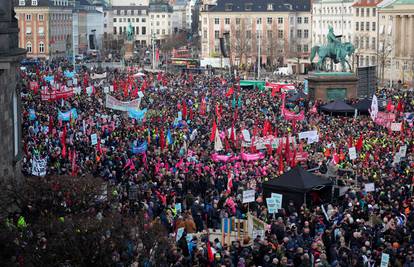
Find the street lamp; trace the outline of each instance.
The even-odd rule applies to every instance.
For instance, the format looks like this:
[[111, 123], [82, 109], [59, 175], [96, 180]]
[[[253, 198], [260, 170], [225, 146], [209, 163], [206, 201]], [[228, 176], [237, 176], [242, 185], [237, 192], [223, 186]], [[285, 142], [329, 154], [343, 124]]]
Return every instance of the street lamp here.
[[152, 48], [152, 69], [155, 70], [155, 45], [156, 37], [155, 33], [153, 33], [151, 34]]

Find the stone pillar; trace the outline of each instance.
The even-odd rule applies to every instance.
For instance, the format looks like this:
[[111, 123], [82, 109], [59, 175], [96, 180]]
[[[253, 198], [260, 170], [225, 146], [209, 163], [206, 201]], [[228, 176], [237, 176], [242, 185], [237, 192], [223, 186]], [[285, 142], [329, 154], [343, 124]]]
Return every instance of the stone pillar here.
[[402, 15], [400, 17], [400, 29], [398, 29], [400, 33], [400, 38], [399, 42], [400, 48], [399, 55], [400, 57], [404, 57], [405, 53], [406, 42], [406, 38], [405, 38], [407, 33], [406, 32], [407, 28], [406, 27], [406, 16]]
[[408, 54], [409, 56], [414, 57], [414, 15], [410, 15], [409, 20], [409, 25], [408, 29], [411, 29], [408, 31], [409, 37], [408, 35], [409, 41], [409, 50]]

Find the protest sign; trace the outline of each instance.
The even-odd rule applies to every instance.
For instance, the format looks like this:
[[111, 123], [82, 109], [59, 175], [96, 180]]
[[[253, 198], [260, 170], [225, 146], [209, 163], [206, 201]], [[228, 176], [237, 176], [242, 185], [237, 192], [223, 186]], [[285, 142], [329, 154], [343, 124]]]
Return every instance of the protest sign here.
[[182, 228], [178, 228], [176, 236], [176, 241], [180, 240], [184, 232], [184, 227], [180, 227]]
[[242, 130], [243, 141], [244, 140], [246, 142], [251, 142], [251, 137], [249, 131], [246, 129]]
[[111, 91], [110, 90], [109, 87], [104, 87], [104, 93], [107, 94]]
[[405, 146], [401, 146], [399, 150], [399, 153], [401, 157], [405, 157], [406, 155], [407, 149], [407, 145], [403, 145]]
[[272, 193], [271, 196], [271, 198], [275, 200], [276, 209], [278, 210], [282, 208], [282, 200], [283, 196], [282, 194]]
[[272, 198], [266, 198], [266, 201], [269, 213], [272, 214], [276, 212], [277, 211], [276, 206], [276, 200]]
[[74, 89], [71, 87], [62, 86], [61, 88], [60, 86], [60, 90], [55, 89], [57, 88], [52, 88], [52, 91], [48, 91], [50, 90], [46, 87], [41, 90], [41, 100], [44, 101], [51, 101], [61, 99], [65, 99], [73, 96], [74, 94]]
[[265, 230], [263, 230], [253, 229], [252, 234], [253, 239], [255, 239], [260, 236], [260, 239], [263, 240], [264, 240], [265, 236]]
[[176, 213], [181, 213], [182, 211], [182, 204], [180, 203], [176, 203], [175, 206]]
[[105, 71], [104, 73], [100, 74], [94, 73], [91, 75], [91, 79], [93, 80], [98, 79], [102, 79], [106, 78], [107, 74]]
[[355, 147], [350, 147], [349, 150], [349, 157], [352, 161], [353, 160], [357, 158], [356, 149]]
[[375, 184], [373, 183], [366, 183], [365, 185], [364, 183], [364, 188], [365, 192], [371, 192], [375, 191]]
[[131, 109], [134, 109], [139, 110], [141, 99], [141, 98], [136, 99], [131, 101], [125, 101], [127, 102], [120, 101], [113, 97], [108, 94], [106, 96], [106, 107], [109, 108], [116, 110], [123, 111], [127, 111]]
[[401, 127], [402, 123], [391, 123], [391, 130], [394, 131], [401, 131]]
[[32, 162], [32, 175], [37, 176], [44, 176], [46, 175], [47, 159], [45, 158], [34, 158]]
[[244, 191], [243, 192], [243, 204], [246, 203], [254, 202], [255, 200], [255, 190], [246, 190]]
[[97, 143], [97, 134], [95, 133], [93, 134], [91, 134], [91, 143], [92, 145], [96, 145]]
[[139, 90], [138, 95], [139, 99], [140, 98], [144, 97], [144, 95], [141, 90], [140, 92]]
[[319, 136], [317, 131], [315, 130], [311, 131], [300, 132], [298, 136], [299, 139], [307, 139], [307, 144], [311, 144], [319, 141]]
[[385, 253], [382, 253], [381, 258], [381, 262], [380, 267], [388, 267], [389, 263], [389, 256], [390, 258], [389, 254]]

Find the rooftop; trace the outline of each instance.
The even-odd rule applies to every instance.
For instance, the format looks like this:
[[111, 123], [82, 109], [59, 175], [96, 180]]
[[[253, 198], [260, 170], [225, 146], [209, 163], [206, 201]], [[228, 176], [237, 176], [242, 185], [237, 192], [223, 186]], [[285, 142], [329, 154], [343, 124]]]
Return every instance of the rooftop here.
[[382, 2], [382, 0], [360, 0], [358, 1], [357, 1], [351, 6], [356, 7], [374, 7], [378, 5], [378, 4]]
[[310, 0], [217, 0], [217, 4], [209, 7], [207, 12], [280, 12], [303, 11], [310, 11], [311, 5]]

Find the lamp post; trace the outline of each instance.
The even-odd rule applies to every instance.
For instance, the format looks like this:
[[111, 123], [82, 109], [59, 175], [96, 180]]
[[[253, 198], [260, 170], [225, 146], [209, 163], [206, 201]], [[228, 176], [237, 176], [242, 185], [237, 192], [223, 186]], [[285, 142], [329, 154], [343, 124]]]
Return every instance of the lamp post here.
[[152, 69], [155, 70], [155, 44], [156, 38], [155, 33], [152, 33], [151, 37], [152, 45]]
[[258, 30], [258, 59], [257, 74], [257, 78], [259, 81], [260, 77], [261, 61], [261, 32], [262, 31]]

